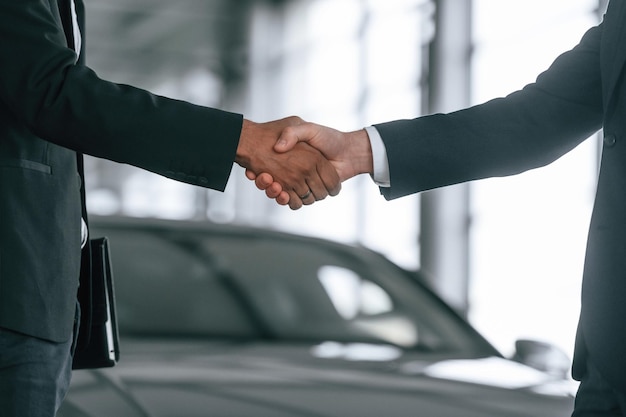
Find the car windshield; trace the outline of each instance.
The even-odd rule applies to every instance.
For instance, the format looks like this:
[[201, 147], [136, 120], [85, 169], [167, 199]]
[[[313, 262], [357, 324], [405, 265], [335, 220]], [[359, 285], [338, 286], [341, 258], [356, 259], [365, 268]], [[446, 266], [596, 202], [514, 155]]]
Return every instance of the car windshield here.
[[210, 233], [170, 230], [100, 228], [95, 234], [110, 237], [120, 332], [122, 336], [199, 337], [301, 341], [327, 341], [385, 343], [405, 348], [432, 351], [454, 351], [467, 350], [479, 343], [474, 332], [405, 272], [382, 257], [364, 249], [350, 248], [315, 240], [284, 238], [270, 234]]

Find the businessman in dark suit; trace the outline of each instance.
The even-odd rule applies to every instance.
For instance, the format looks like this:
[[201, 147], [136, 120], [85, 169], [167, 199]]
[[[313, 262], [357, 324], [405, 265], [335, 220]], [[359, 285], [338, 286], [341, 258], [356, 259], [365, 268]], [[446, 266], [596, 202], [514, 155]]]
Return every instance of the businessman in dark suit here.
[[104, 81], [85, 65], [85, 44], [82, 34], [84, 12], [82, 0], [0, 0], [0, 413], [3, 417], [54, 416], [65, 394], [71, 373], [71, 355], [75, 326], [78, 279], [81, 266], [81, 249], [86, 239], [82, 170], [82, 153], [137, 166], [173, 179], [223, 191], [234, 161], [256, 172], [268, 171], [278, 178], [295, 208], [338, 192], [340, 184], [336, 171], [318, 151], [307, 145], [298, 150], [297, 165], [271, 149], [283, 126], [300, 123], [298, 117], [262, 124], [253, 123], [239, 115], [156, 96], [140, 89]]
[[[559, 56], [548, 70], [538, 76], [537, 81], [505, 97], [453, 113], [432, 115], [411, 120], [398, 120], [347, 133], [313, 124], [303, 124], [286, 130], [276, 149], [285, 152], [297, 141], [306, 141], [321, 150], [336, 166], [343, 180], [362, 173], [370, 173], [381, 186], [381, 193], [388, 199], [469, 180], [515, 174], [550, 163], [602, 128], [604, 137], [602, 160], [594, 209], [589, 232], [582, 293], [582, 307], [575, 349], [573, 376], [581, 382], [573, 416], [626, 416], [626, 66], [626, 3], [622, 0], [611, 0], [602, 23], [590, 29], [574, 49]], [[280, 187], [272, 183], [271, 176], [248, 174], [271, 197], [277, 197], [280, 204], [288, 203], [288, 197], [279, 195]]]

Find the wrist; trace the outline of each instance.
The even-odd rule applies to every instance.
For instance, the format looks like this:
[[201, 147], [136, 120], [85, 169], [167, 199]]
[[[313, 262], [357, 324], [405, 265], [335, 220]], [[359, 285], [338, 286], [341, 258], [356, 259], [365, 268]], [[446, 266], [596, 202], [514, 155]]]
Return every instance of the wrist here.
[[255, 124], [255, 123], [244, 118], [242, 126], [239, 140], [235, 156], [235, 162], [241, 166], [245, 167], [249, 166], [251, 152], [250, 147], [249, 138], [253, 137], [250, 132]]
[[352, 149], [351, 156], [352, 164], [354, 172], [354, 175], [363, 174], [373, 174], [373, 161], [372, 150], [370, 140], [366, 130], [361, 128], [360, 130], [346, 133], [349, 148]]

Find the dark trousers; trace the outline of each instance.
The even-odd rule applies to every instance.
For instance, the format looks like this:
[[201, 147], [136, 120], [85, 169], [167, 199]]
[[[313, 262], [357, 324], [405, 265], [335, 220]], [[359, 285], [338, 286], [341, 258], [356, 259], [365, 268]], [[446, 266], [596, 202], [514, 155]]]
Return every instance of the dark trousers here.
[[74, 338], [62, 343], [56, 343], [32, 337], [5, 329], [0, 328], [0, 416], [5, 417], [54, 417], [64, 399], [69, 387], [72, 369], [72, 354], [77, 333], [76, 331], [80, 313], [77, 307]]
[[574, 411], [571, 417], [591, 417], [626, 416], [626, 393], [618, 392], [611, 387], [603, 378], [588, 357], [586, 362], [586, 371], [581, 379], [581, 383], [576, 398]]

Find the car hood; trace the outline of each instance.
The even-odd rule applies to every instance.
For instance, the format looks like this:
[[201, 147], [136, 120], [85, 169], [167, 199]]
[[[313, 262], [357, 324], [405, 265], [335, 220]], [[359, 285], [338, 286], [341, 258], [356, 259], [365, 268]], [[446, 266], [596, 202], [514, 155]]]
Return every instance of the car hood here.
[[150, 417], [238, 416], [247, 417], [312, 417], [393, 416], [464, 417], [566, 416], [572, 412], [574, 387], [572, 381], [555, 380], [543, 373], [501, 358], [465, 359], [403, 351], [392, 346], [327, 342], [314, 345], [306, 344], [182, 342], [156, 340], [126, 341], [121, 362], [112, 369], [74, 372], [70, 393], [59, 415], [63, 417], [137, 416]]

